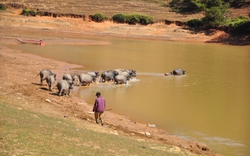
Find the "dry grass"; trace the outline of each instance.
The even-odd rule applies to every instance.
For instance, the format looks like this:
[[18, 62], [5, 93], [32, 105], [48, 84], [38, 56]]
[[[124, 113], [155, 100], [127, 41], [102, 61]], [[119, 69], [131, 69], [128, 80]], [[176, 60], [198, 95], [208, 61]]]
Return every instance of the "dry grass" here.
[[[105, 15], [110, 18], [117, 13], [122, 13], [126, 14], [133, 13], [138, 13], [147, 15], [153, 17], [155, 22], [167, 20], [176, 21], [186, 21], [191, 19], [204, 17], [201, 13], [184, 15], [169, 11], [172, 10], [168, 7], [168, 3], [172, 0], [97, 0], [93, 1], [69, 0], [55, 0], [57, 1], [46, 0], [0, 0], [0, 3], [5, 4], [11, 3], [14, 4], [18, 4], [24, 7], [34, 9], [39, 9], [40, 11], [44, 11], [56, 13], [69, 13], [83, 15], [87, 16], [92, 15], [96, 13], [101, 13]], [[236, 17], [240, 15], [248, 16], [249, 12], [250, 6], [238, 9], [231, 8], [232, 13], [231, 16]]]
[[17, 1], [9, 0], [0, 0], [0, 3], [5, 3], [3, 4], [12, 3], [22, 5], [27, 8], [38, 9], [41, 11], [47, 11], [55, 13], [68, 13], [84, 15], [86, 16], [95, 14], [96, 13], [102, 13], [110, 18], [117, 13], [122, 13], [126, 14], [133, 13], [139, 13], [154, 17], [154, 21], [172, 20], [177, 21], [175, 20], [185, 21], [194, 18], [198, 18], [203, 16], [201, 14], [185, 15], [178, 14], [171, 12], [169, 7], [167, 7], [169, 0], [111, 0], [99, 0], [91, 1], [69, 0], [58, 0], [54, 1], [48, 0], [35, 0], [37, 1], [29, 0], [15, 0]]

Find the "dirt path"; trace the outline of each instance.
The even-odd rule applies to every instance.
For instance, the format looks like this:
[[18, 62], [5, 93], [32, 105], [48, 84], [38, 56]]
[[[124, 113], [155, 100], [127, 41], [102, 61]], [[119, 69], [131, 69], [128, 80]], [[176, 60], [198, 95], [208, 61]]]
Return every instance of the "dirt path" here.
[[[175, 32], [184, 36], [180, 37], [174, 37], [168, 34], [171, 29], [166, 30], [165, 26], [160, 24], [158, 25], [147, 27], [136, 26], [132, 27], [127, 25], [115, 25], [111, 23], [98, 24], [94, 23], [84, 23], [83, 26], [77, 26], [78, 20], [74, 20], [67, 23], [68, 19], [52, 19], [48, 18], [44, 19], [38, 18], [32, 18], [10, 15], [1, 16], [0, 25], [0, 35], [0, 82], [2, 82], [0, 89], [0, 100], [21, 108], [26, 109], [61, 118], [66, 117], [79, 123], [84, 122], [92, 128], [94, 123], [91, 105], [82, 100], [78, 99], [73, 94], [68, 97], [61, 97], [57, 96], [57, 91], [56, 87], [51, 93], [46, 85], [42, 86], [39, 83], [39, 77], [37, 75], [41, 69], [50, 69], [57, 74], [58, 78], [62, 77], [63, 73], [74, 72], [74, 68], [80, 67], [80, 66], [45, 58], [30, 54], [26, 54], [16, 50], [10, 49], [4, 46], [4, 44], [18, 44], [15, 40], [16, 37], [34, 37], [34, 34], [44, 36], [53, 36], [54, 38], [59, 40], [61, 36], [66, 36], [70, 37], [81, 34], [93, 36], [101, 36], [124, 37], [128, 36], [134, 38], [154, 39], [154, 37], [150, 37], [153, 33], [158, 39], [162, 39], [156, 34], [164, 34], [164, 30], [167, 35], [161, 35], [165, 38], [171, 38], [171, 40], [180, 41], [180, 38], [191, 42], [192, 41], [199, 40], [207, 38], [200, 35], [196, 39], [190, 34], [183, 31]], [[139, 136], [149, 140], [156, 141], [177, 146], [185, 150], [188, 150], [197, 154], [210, 155], [214, 155], [214, 153], [207, 147], [197, 142], [184, 140], [172, 135], [168, 135], [166, 131], [160, 129], [149, 127], [145, 124], [139, 123], [135, 121], [131, 121], [126, 117], [110, 112], [105, 112], [105, 124], [104, 128], [111, 132], [115, 130], [119, 133], [124, 133], [129, 136]], [[173, 34], [176, 30], [180, 30], [177, 28], [173, 28]], [[65, 26], [69, 23], [70, 26], [65, 28]], [[187, 36], [191, 36], [189, 41]], [[141, 34], [137, 32], [141, 30]]]

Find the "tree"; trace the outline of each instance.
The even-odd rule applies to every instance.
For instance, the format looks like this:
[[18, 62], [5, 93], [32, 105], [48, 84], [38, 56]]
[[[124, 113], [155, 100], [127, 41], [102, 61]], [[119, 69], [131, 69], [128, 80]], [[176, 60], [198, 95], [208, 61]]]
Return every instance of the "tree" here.
[[217, 26], [225, 23], [228, 17], [229, 11], [229, 4], [224, 2], [225, 1], [219, 0], [204, 0], [205, 2], [205, 18], [204, 16], [203, 20], [206, 24], [207, 25], [213, 26]]

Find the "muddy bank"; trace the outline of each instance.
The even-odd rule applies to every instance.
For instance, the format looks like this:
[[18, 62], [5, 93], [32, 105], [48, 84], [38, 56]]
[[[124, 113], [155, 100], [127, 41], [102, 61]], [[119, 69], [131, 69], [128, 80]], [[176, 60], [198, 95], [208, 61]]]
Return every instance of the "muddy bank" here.
[[[75, 68], [82, 68], [81, 66], [50, 59], [40, 57], [35, 55], [27, 54], [5, 47], [6, 44], [18, 44], [15, 37], [26, 38], [43, 38], [46, 44], [46, 39], [50, 39], [50, 41], [55, 42], [60, 40], [65, 37], [67, 41], [71, 42], [69, 38], [80, 35], [93, 36], [131, 38], [161, 40], [182, 41], [197, 42], [206, 41], [208, 37], [201, 35], [196, 35], [197, 38], [191, 34], [184, 31], [178, 27], [171, 25], [166, 30], [166, 25], [161, 24], [150, 26], [139, 26], [119, 25], [111, 23], [101, 23], [83, 22], [76, 19], [72, 20], [64, 19], [56, 19], [45, 17], [28, 17], [18, 16], [14, 14], [6, 14], [0, 17], [0, 59], [1, 73], [0, 80], [2, 84], [0, 87], [0, 99], [15, 106], [41, 113], [62, 118], [66, 117], [77, 122], [86, 122], [90, 125], [95, 124], [93, 118], [92, 109], [92, 105], [86, 103], [83, 99], [79, 99], [73, 94], [69, 97], [58, 97], [56, 88], [54, 87], [52, 92], [48, 91], [47, 85], [41, 86], [39, 78], [37, 75], [41, 69], [50, 69], [56, 74], [59, 80], [64, 73], [70, 73], [77, 72]], [[206, 146], [194, 141], [185, 140], [173, 135], [169, 135], [166, 131], [159, 129], [150, 127], [145, 123], [139, 123], [136, 121], [132, 121], [127, 117], [121, 116], [110, 111], [105, 112], [105, 127], [111, 131], [115, 130], [121, 134], [125, 134], [131, 137], [135, 136], [154, 141], [159, 141], [168, 144], [177, 146], [184, 150], [187, 150], [197, 154], [210, 155], [214, 155], [214, 152]], [[96, 44], [85, 41], [83, 44]]]
[[[67, 117], [71, 120], [76, 120], [79, 122], [86, 122], [91, 125], [95, 123], [91, 112], [92, 108], [92, 104], [87, 104], [83, 99], [79, 99], [73, 94], [69, 97], [58, 97], [55, 85], [51, 93], [46, 85], [41, 86], [39, 77], [37, 75], [41, 69], [50, 69], [57, 74], [58, 79], [60, 79], [64, 73], [72, 73], [77, 72], [74, 68], [81, 68], [81, 66], [70, 64], [63, 62], [45, 58], [30, 54], [23, 53], [20, 51], [9, 49], [2, 45], [2, 43], [13, 44], [17, 44], [14, 38], [6, 36], [0, 38], [1, 43], [0, 52], [0, 60], [1, 72], [0, 81], [3, 82], [0, 88], [0, 96], [2, 100], [15, 106], [52, 116], [55, 116], [61, 118]], [[136, 121], [132, 121], [127, 117], [121, 116], [110, 111], [105, 112], [105, 124], [104, 128], [110, 129], [110, 131], [115, 130], [120, 133], [124, 133], [132, 137], [137, 136], [153, 141], [159, 141], [168, 144], [177, 146], [181, 148], [198, 154], [213, 155], [214, 153], [206, 146], [194, 141], [183, 140], [173, 135], [169, 135], [166, 131], [159, 129], [150, 127], [145, 123], [139, 123]]]

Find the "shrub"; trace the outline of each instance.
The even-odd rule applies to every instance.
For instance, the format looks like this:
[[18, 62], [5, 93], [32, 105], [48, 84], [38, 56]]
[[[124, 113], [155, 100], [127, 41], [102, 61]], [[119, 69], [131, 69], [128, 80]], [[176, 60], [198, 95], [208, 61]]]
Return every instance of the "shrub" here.
[[231, 30], [232, 33], [245, 34], [246, 36], [246, 34], [250, 35], [250, 20], [246, 21], [240, 23], [236, 26], [234, 26]]
[[119, 23], [126, 23], [126, 15], [122, 14], [115, 14], [112, 18], [113, 21]]
[[97, 13], [92, 16], [92, 20], [96, 22], [102, 22], [108, 19], [108, 17], [100, 13]]
[[139, 23], [143, 25], [146, 25], [154, 23], [153, 22], [153, 18], [149, 16], [143, 15], [141, 15], [137, 14], [137, 15], [139, 19]]
[[130, 14], [126, 16], [126, 20], [128, 24], [135, 24], [139, 23], [140, 19], [134, 14]]
[[234, 33], [245, 33], [250, 34], [250, 22], [249, 18], [243, 16], [239, 16], [239, 17], [232, 19], [229, 24], [230, 31]]
[[4, 4], [0, 4], [0, 10], [6, 10], [7, 9], [5, 5]]
[[37, 11], [32, 10], [24, 9], [21, 14], [27, 16], [36, 16], [37, 15]]
[[118, 23], [121, 23], [136, 24], [138, 23], [144, 25], [152, 24], [153, 22], [153, 18], [149, 16], [145, 15], [137, 14], [138, 13], [135, 13], [131, 14], [126, 14], [128, 15], [122, 14], [115, 14], [112, 18], [112, 20]]
[[203, 21], [200, 19], [192, 19], [188, 21], [187, 20], [187, 25], [191, 27], [198, 27], [203, 26]]

